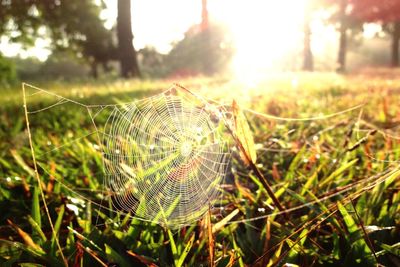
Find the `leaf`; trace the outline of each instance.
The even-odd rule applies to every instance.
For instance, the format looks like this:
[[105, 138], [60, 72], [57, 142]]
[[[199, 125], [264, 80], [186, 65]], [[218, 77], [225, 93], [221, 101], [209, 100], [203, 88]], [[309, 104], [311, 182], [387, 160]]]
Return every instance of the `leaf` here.
[[32, 198], [32, 208], [31, 215], [33, 219], [38, 225], [39, 228], [41, 228], [41, 215], [40, 208], [39, 193], [40, 193], [38, 185], [35, 185], [34, 188]]
[[107, 255], [111, 260], [111, 261], [115, 261], [119, 266], [123, 267], [127, 267], [131, 266], [129, 262], [125, 259], [125, 257], [121, 255], [114, 250], [107, 244], [105, 244], [105, 251]]
[[288, 257], [291, 258], [295, 257], [296, 255], [301, 253], [305, 253], [305, 249], [303, 247], [304, 243], [307, 238], [308, 233], [308, 229], [303, 229], [299, 236], [299, 239], [301, 240], [292, 241], [290, 238], [286, 239], [286, 243], [289, 245], [290, 249]]
[[35, 172], [32, 168], [27, 165], [21, 156], [16, 150], [12, 149], [10, 151], [11, 153], [18, 165], [20, 165], [30, 176], [35, 177]]
[[8, 224], [9, 224], [14, 228], [24, 241], [27, 246], [31, 248], [36, 252], [40, 254], [44, 254], [45, 253], [41, 247], [35, 243], [29, 234], [24, 231], [16, 225], [10, 220], [7, 220]]
[[234, 252], [239, 255], [238, 260], [239, 265], [240, 267], [244, 267], [245, 266], [244, 263], [242, 254], [243, 254], [241, 249], [237, 244], [236, 240], [233, 234], [231, 234], [232, 244], [233, 244]]
[[241, 110], [235, 100], [233, 100], [232, 105], [233, 116], [234, 122], [234, 135], [236, 136], [240, 153], [240, 156], [246, 165], [248, 165], [251, 163], [255, 163], [257, 158], [253, 135], [251, 131], [248, 123], [246, 118]]
[[326, 185], [330, 183], [331, 183], [331, 181], [338, 177], [338, 176], [343, 175], [344, 172], [358, 162], [358, 158], [355, 159], [349, 162], [343, 164], [336, 170], [321, 182], [319, 183], [319, 187], [321, 188]]
[[51, 240], [51, 249], [52, 253], [55, 253], [56, 247], [56, 238], [58, 234], [59, 230], [61, 226], [62, 220], [64, 213], [65, 209], [64, 205], [62, 205], [59, 212], [58, 211], [58, 216], [54, 226], [54, 231]]
[[213, 225], [212, 229], [212, 233], [215, 233], [225, 226], [229, 221], [239, 213], [239, 209], [235, 209], [228, 215], [220, 221], [217, 223]]
[[185, 248], [180, 256], [179, 260], [178, 261], [176, 266], [178, 267], [182, 266], [185, 259], [190, 251], [192, 246], [194, 242], [195, 234], [193, 234], [189, 240], [190, 241], [186, 244]]
[[348, 212], [344, 206], [339, 202], [337, 203], [338, 207], [338, 208], [343, 217], [343, 219], [347, 228], [347, 230], [350, 232], [348, 233], [353, 233], [357, 232], [358, 228], [354, 220], [350, 214]]
[[271, 258], [268, 264], [267, 263], [267, 267], [274, 266], [276, 266], [276, 264], [280, 257], [282, 249], [284, 242], [280, 242], [280, 243], [274, 254]]
[[390, 245], [379, 242], [377, 242], [385, 251], [397, 256], [400, 257], [400, 242], [396, 243], [397, 244]]
[[352, 242], [354, 247], [352, 248], [355, 252], [356, 254], [351, 256], [364, 257], [361, 255], [371, 255], [372, 251], [370, 249], [367, 245], [366, 241], [358, 235], [356, 234], [360, 231], [358, 226], [352, 217], [348, 212], [346, 208], [339, 202], [337, 202], [337, 205], [340, 212], [342, 216], [347, 229], [350, 234], [349, 238], [350, 238], [349, 242]]
[[176, 267], [177, 266], [178, 260], [178, 255], [179, 257], [175, 241], [172, 233], [170, 229], [167, 229], [167, 231], [170, 243], [171, 251], [174, 259], [174, 263]]
[[44, 233], [37, 222], [30, 216], [28, 216], [28, 220], [31, 225], [33, 230], [36, 231], [36, 232], [38, 235], [42, 240], [43, 241], [47, 241], [47, 239]]
[[44, 267], [45, 265], [40, 264], [36, 263], [20, 263], [19, 266], [22, 267]]

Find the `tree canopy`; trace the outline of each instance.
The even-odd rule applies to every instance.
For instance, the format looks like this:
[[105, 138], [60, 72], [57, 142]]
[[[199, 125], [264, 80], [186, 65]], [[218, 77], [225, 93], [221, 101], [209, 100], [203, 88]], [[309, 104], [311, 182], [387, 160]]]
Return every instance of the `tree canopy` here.
[[365, 22], [396, 22], [400, 20], [400, 2], [396, 0], [351, 0], [350, 2], [353, 7], [351, 13], [354, 17]]
[[104, 7], [104, 3], [97, 4], [91, 0], [50, 0], [46, 1], [34, 0], [9, 0], [0, 2], [0, 35], [5, 35], [9, 37], [11, 41], [19, 42], [28, 45], [32, 44], [37, 37], [52, 38], [52, 49], [68, 49], [80, 54], [91, 62], [97, 62], [102, 63], [112, 57], [114, 44], [112, 38], [112, 32], [104, 28], [104, 22], [100, 17], [100, 11]]

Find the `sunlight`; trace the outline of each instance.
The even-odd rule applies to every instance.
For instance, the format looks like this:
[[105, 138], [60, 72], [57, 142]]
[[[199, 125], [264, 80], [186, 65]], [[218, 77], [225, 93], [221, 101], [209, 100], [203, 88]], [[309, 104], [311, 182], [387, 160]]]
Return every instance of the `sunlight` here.
[[367, 39], [371, 39], [375, 37], [377, 35], [382, 32], [382, 27], [380, 24], [374, 23], [367, 23], [363, 25], [363, 37]]
[[217, 3], [217, 1], [210, 1], [210, 10], [216, 18], [218, 20], [228, 25], [232, 33], [237, 53], [234, 58], [232, 67], [235, 74], [239, 79], [252, 80], [261, 72], [269, 71], [276, 68], [279, 63], [280, 68], [293, 69], [295, 61], [291, 60], [295, 56], [293, 53], [301, 53], [302, 47], [302, 34], [305, 4], [306, 0], [256, 1], [257, 0], [249, 1], [229, 2], [229, 9], [227, 9], [227, 3]]
[[15, 43], [11, 42], [9, 38], [3, 35], [0, 39], [0, 53], [8, 57], [18, 57], [25, 59], [34, 56], [40, 61], [45, 61], [51, 53], [50, 49], [49, 49], [51, 41], [49, 39], [37, 38], [34, 42], [34, 46], [26, 48], [20, 43]]

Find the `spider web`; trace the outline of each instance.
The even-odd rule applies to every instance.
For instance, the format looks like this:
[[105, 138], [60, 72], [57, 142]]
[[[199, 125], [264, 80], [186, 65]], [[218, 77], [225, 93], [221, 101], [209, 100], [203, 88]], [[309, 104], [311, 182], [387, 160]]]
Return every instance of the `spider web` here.
[[[77, 185], [89, 185], [88, 189], [99, 190], [103, 198], [110, 201], [114, 210], [135, 216], [143, 220], [174, 228], [190, 224], [200, 219], [219, 199], [221, 190], [220, 186], [226, 174], [230, 158], [228, 146], [223, 137], [221, 115], [207, 110], [207, 103], [186, 94], [180, 94], [173, 88], [155, 96], [134, 102], [111, 105], [89, 105], [48, 92], [41, 89], [28, 86], [33, 92], [28, 94], [29, 101], [34, 106], [35, 98], [46, 104], [48, 100], [55, 103], [36, 109], [28, 109], [28, 114], [34, 122], [31, 126], [35, 143], [46, 143], [48, 147], [35, 146], [38, 164], [48, 176], [54, 178], [61, 174], [50, 166], [59, 160], [63, 150], [76, 156], [73, 173], [78, 178]], [[55, 125], [65, 134], [61, 137], [51, 134], [55, 128], [47, 126], [34, 127], [47, 118], [40, 116], [50, 109], [57, 114], [76, 116], [66, 119], [66, 125]], [[78, 140], [88, 143], [90, 149], [81, 148], [82, 154], [74, 154]], [[91, 172], [94, 161], [99, 160], [100, 153], [103, 170], [96, 173]], [[68, 121], [78, 121], [80, 125], [71, 124], [71, 128], [81, 128], [80, 137], [75, 136], [76, 129], [69, 129]], [[56, 178], [59, 182], [65, 179], [61, 176]], [[71, 115], [69, 111], [72, 104], [74, 111]], [[49, 135], [47, 142], [41, 139]], [[95, 185], [96, 181], [102, 181]]]
[[188, 99], [164, 93], [143, 101], [115, 106], [108, 118], [103, 132], [101, 131], [106, 183], [108, 189], [114, 193], [113, 202], [115, 208], [128, 212], [133, 212], [138, 216], [155, 222], [176, 225], [185, 224], [198, 220], [209, 209], [209, 205], [217, 199], [219, 191], [218, 187], [225, 175], [230, 155], [226, 152], [226, 145], [218, 131], [218, 122], [213, 121], [211, 114]]

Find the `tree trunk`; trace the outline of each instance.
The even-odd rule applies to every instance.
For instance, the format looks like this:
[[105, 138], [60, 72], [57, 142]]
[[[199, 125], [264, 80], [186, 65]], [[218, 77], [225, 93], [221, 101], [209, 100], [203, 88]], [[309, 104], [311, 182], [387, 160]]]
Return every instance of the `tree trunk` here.
[[346, 14], [347, 0], [341, 0], [340, 5], [340, 20], [341, 18], [340, 25], [340, 38], [339, 43], [338, 62], [337, 60], [338, 65], [337, 72], [338, 72], [342, 73], [346, 71], [346, 62], [347, 42], [347, 31], [346, 18]]
[[136, 77], [140, 77], [140, 73], [138, 65], [136, 52], [133, 46], [133, 37], [131, 23], [131, 0], [118, 0], [118, 12], [117, 23], [118, 45], [118, 52], [121, 70], [121, 76], [125, 78]]
[[94, 59], [91, 63], [91, 74], [94, 79], [98, 79], [98, 65], [96, 61]]
[[207, 4], [207, 0], [202, 0], [202, 15], [201, 26], [201, 30], [204, 31], [208, 28], [209, 21], [208, 10]]
[[392, 42], [391, 61], [391, 66], [394, 67], [399, 67], [399, 49], [400, 31], [400, 22], [395, 22], [394, 25], [394, 27], [392, 35]]
[[306, 17], [304, 23], [304, 41], [303, 60], [303, 70], [306, 71], [314, 71], [313, 56], [311, 48], [311, 36], [310, 21], [308, 11], [306, 11]]

